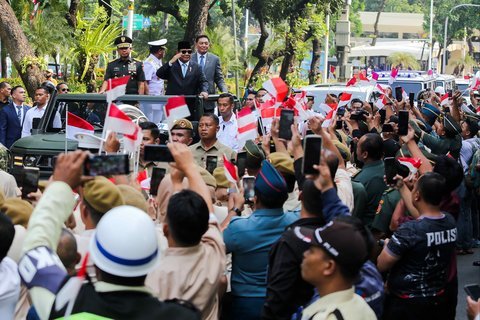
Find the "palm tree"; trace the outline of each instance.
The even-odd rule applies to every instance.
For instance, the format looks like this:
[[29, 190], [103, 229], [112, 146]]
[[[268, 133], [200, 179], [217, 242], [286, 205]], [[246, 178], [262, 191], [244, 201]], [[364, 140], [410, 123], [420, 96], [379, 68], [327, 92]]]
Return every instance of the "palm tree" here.
[[420, 67], [419, 63], [413, 55], [409, 53], [401, 52], [395, 52], [388, 57], [387, 60], [391, 65], [395, 66], [399, 66], [403, 69], [409, 69], [418, 70]]
[[80, 13], [77, 17], [78, 22], [75, 34], [77, 45], [70, 50], [69, 56], [74, 65], [81, 71], [78, 78], [79, 81], [89, 85], [96, 78], [95, 73], [95, 67], [102, 57], [107, 62], [109, 53], [115, 50], [114, 41], [121, 33], [121, 29], [116, 24], [109, 24], [103, 8], [97, 8], [94, 15], [94, 19], [90, 21], [86, 21], [80, 18]]

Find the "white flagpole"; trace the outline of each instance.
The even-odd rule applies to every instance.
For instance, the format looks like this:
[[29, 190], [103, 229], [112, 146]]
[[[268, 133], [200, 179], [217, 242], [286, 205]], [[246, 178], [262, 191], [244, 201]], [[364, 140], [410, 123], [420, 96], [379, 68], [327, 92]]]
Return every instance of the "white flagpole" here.
[[65, 154], [69, 153], [68, 152], [68, 120], [68, 104], [65, 104], [66, 112], [65, 129]]

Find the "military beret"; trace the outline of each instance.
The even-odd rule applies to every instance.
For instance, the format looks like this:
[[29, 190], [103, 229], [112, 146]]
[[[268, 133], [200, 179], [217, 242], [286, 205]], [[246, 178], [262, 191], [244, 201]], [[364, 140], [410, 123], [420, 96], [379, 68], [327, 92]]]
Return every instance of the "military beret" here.
[[146, 201], [142, 193], [131, 186], [127, 185], [118, 185], [117, 187], [120, 191], [125, 203], [125, 205], [129, 205], [137, 208], [147, 213], [148, 211], [148, 206]]
[[247, 153], [247, 157], [249, 157], [263, 160], [265, 159], [265, 155], [262, 149], [251, 140], [247, 140], [244, 147]]
[[185, 119], [178, 119], [180, 120], [175, 120], [171, 129], [171, 130], [178, 129], [182, 129], [193, 130], [193, 126], [191, 122], [189, 120]]
[[427, 103], [422, 107], [421, 112], [424, 116], [427, 123], [431, 126], [432, 126], [437, 118], [438, 117], [440, 116], [440, 111], [434, 106], [430, 104]]
[[216, 180], [213, 175], [209, 173], [206, 169], [199, 166], [197, 166], [197, 169], [200, 173], [202, 177], [202, 178], [207, 186], [210, 186], [214, 188], [217, 188], [217, 184]]
[[83, 198], [92, 208], [101, 213], [105, 213], [111, 209], [126, 204], [119, 189], [116, 185], [106, 178], [102, 176], [98, 176], [94, 179], [89, 181], [84, 184], [83, 191]]
[[270, 154], [268, 158], [270, 162], [278, 171], [282, 173], [294, 175], [295, 174], [294, 167], [294, 160], [288, 154], [281, 152], [275, 152]]
[[121, 35], [123, 36], [121, 36], [117, 37], [114, 42], [114, 45], [116, 45], [118, 49], [119, 48], [130, 48], [132, 45], [133, 41], [130, 37]]
[[14, 225], [21, 225], [26, 228], [27, 228], [29, 220], [34, 208], [30, 203], [26, 201], [19, 198], [6, 198], [0, 208], [6, 215], [10, 217]]
[[218, 167], [213, 171], [213, 175], [216, 181], [217, 187], [220, 188], [229, 188], [229, 182], [226, 177], [225, 175], [225, 171], [224, 167]]
[[351, 154], [349, 148], [343, 143], [338, 140], [333, 140], [333, 143], [336, 147], [340, 153], [342, 157], [345, 161], [350, 161], [351, 157]]
[[261, 193], [266, 196], [275, 197], [281, 195], [286, 195], [288, 192], [287, 185], [283, 177], [275, 168], [269, 161], [263, 160], [261, 169], [256, 177], [255, 182], [255, 188]]

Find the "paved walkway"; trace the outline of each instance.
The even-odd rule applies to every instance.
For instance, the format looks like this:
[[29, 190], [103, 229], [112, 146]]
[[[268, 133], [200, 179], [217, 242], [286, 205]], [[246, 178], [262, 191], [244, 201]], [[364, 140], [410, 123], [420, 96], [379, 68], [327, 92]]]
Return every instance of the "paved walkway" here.
[[474, 249], [476, 253], [469, 255], [457, 256], [458, 280], [458, 300], [456, 314], [456, 320], [463, 320], [467, 319], [466, 312], [466, 294], [464, 290], [464, 286], [468, 284], [480, 284], [480, 267], [476, 267], [472, 266], [473, 261], [480, 260], [480, 249]]

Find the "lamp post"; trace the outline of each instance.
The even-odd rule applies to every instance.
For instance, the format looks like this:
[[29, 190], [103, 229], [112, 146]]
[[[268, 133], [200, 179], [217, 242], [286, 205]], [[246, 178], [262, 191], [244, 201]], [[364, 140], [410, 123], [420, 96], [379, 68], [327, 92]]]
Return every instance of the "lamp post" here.
[[432, 64], [433, 46], [433, 0], [431, 0], [430, 5], [430, 20], [429, 29], [429, 40], [430, 46], [428, 64], [428, 69], [426, 70], [431, 70], [432, 68]]
[[448, 13], [445, 19], [444, 30], [444, 52], [442, 62], [442, 73], [446, 73], [446, 62], [447, 42], [447, 36], [449, 15], [456, 9], [462, 7], [480, 7], [480, 5], [476, 4], [461, 4], [454, 6]]

